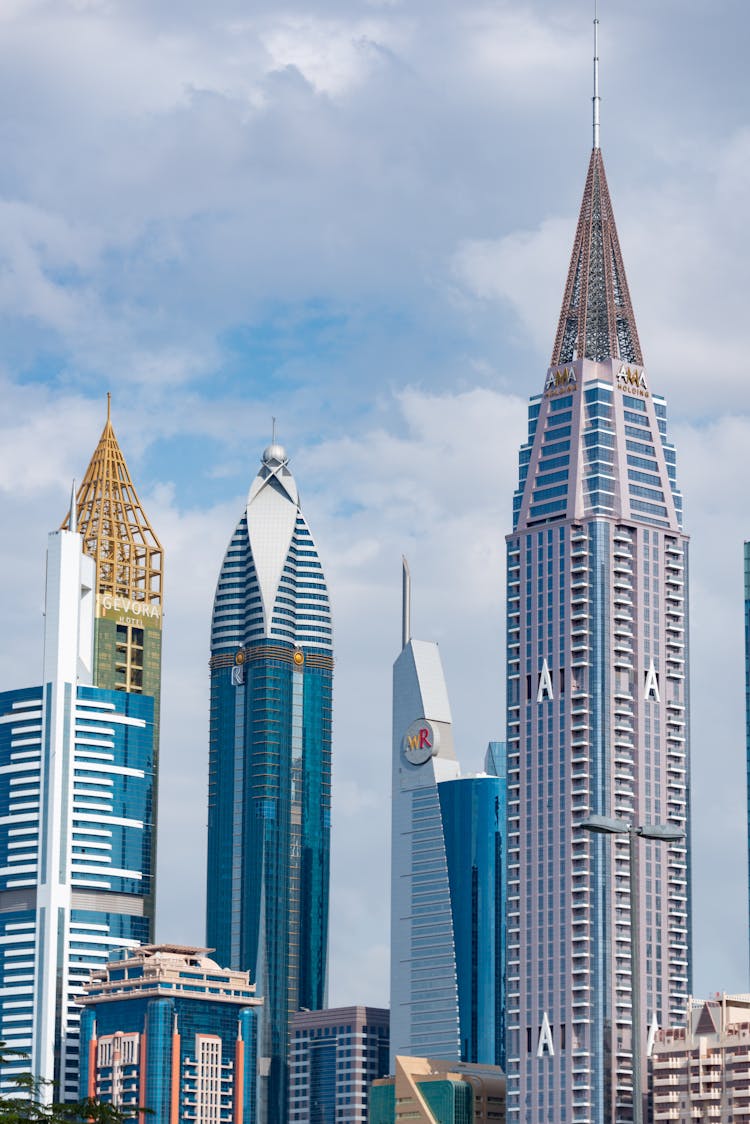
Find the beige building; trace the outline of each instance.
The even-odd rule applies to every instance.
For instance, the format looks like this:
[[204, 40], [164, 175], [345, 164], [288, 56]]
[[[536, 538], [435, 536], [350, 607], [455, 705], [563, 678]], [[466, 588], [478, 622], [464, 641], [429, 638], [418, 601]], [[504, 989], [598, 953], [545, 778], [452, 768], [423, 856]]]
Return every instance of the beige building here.
[[501, 1067], [415, 1057], [397, 1056], [395, 1060], [395, 1075], [375, 1081], [371, 1087], [369, 1109], [369, 1124], [394, 1124], [408, 1120], [410, 1124], [482, 1124], [505, 1124], [505, 1077]]
[[651, 1087], [653, 1102], [653, 1121], [686, 1124], [705, 1121], [714, 1124], [739, 1124], [743, 1121], [750, 1122], [750, 995], [718, 995], [706, 1001], [690, 998], [687, 1003], [685, 1026], [660, 1030], [656, 1033], [651, 1056]]

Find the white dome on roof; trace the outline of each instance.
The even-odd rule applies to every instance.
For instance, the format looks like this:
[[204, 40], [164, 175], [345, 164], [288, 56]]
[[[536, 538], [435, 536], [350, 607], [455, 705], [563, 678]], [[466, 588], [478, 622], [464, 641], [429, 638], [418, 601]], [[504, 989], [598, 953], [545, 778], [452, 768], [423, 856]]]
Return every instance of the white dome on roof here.
[[286, 452], [283, 446], [274, 442], [264, 450], [262, 458], [264, 464], [270, 467], [274, 467], [283, 464], [287, 463], [288, 459]]

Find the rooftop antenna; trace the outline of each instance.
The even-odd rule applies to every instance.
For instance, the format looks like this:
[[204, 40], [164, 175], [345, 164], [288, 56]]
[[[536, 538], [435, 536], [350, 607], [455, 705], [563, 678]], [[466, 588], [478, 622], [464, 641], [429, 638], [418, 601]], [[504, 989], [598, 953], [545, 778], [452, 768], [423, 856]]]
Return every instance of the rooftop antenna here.
[[411, 639], [411, 583], [409, 567], [406, 558], [402, 554], [402, 648], [405, 648]]
[[107, 422], [110, 422], [111, 408], [111, 393], [107, 391]]
[[594, 0], [594, 92], [592, 100], [593, 104], [593, 148], [597, 151], [600, 147], [600, 108], [599, 81], [599, 33], [598, 0]]
[[276, 443], [276, 417], [272, 415], [272, 439], [271, 443], [274, 444]]

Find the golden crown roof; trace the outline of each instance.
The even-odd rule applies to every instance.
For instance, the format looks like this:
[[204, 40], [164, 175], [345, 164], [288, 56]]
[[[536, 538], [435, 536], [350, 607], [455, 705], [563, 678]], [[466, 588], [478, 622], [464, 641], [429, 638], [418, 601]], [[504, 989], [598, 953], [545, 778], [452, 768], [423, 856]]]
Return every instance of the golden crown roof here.
[[[161, 605], [163, 591], [163, 549], [143, 509], [112, 426], [110, 413], [111, 399], [108, 393], [106, 423], [78, 491], [76, 500], [77, 528], [83, 539], [83, 549], [96, 563], [97, 593]], [[70, 512], [62, 525], [63, 529], [69, 528]]]

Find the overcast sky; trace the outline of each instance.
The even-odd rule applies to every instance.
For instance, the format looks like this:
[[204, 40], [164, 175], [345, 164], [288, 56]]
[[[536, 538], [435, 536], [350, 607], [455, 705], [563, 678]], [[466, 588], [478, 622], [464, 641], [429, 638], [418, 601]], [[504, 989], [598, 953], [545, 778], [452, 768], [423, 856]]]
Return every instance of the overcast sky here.
[[[72, 476], [81, 477], [104, 423], [106, 390], [112, 390], [114, 427], [167, 558], [157, 937], [180, 942], [203, 941], [209, 617], [218, 568], [276, 416], [331, 588], [336, 635], [330, 1002], [387, 1004], [391, 666], [400, 644], [400, 555], [411, 560], [414, 635], [440, 641], [464, 769], [478, 769], [487, 741], [504, 733], [504, 548], [528, 396], [541, 390], [551, 350], [591, 143], [591, 3], [587, 0], [254, 0], [5, 0], [0, 7], [0, 415], [1, 686], [11, 689], [40, 679], [45, 536], [63, 517]], [[748, 532], [747, 472], [750, 431], [747, 361], [750, 155], [746, 58], [750, 19], [747, 0], [601, 0], [602, 144], [649, 380], [668, 400], [691, 546], [695, 993], [748, 989], [743, 649], [742, 539]]]

